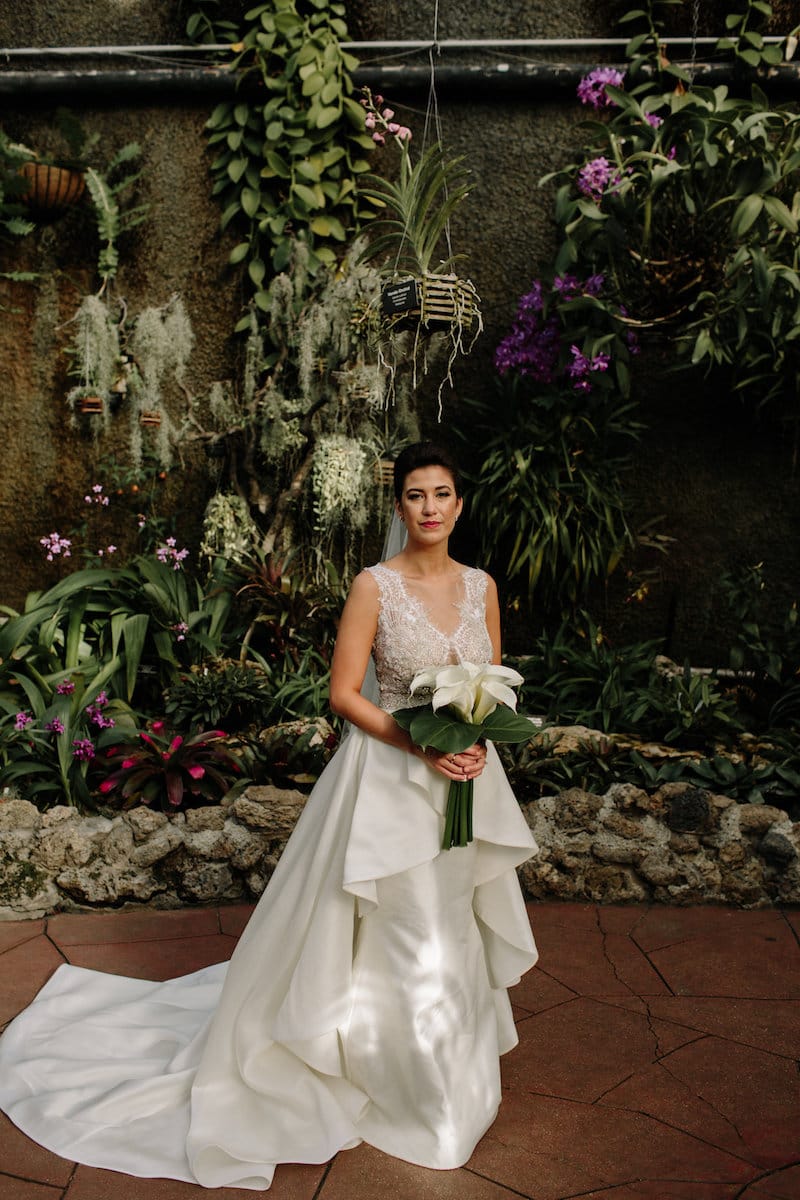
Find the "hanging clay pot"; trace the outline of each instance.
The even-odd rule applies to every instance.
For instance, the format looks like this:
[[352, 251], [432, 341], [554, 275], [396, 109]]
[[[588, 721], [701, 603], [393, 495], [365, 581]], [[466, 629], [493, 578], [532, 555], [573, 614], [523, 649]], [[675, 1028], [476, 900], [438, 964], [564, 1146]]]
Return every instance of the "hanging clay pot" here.
[[31, 210], [32, 214], [40, 218], [54, 218], [60, 215], [70, 206], [78, 202], [85, 190], [85, 180], [83, 172], [73, 169], [30, 161], [23, 163], [18, 171], [28, 183], [25, 190], [20, 193], [20, 200]]
[[158, 427], [161, 425], [162, 415], [160, 411], [156, 410], [144, 410], [140, 415], [140, 424], [144, 427]]

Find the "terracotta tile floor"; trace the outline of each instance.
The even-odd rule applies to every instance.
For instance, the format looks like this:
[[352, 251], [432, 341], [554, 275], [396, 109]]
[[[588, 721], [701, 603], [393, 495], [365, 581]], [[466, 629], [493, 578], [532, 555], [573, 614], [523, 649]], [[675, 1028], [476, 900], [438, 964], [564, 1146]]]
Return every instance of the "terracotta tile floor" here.
[[[505, 1099], [498, 1119], [462, 1170], [433, 1172], [391, 1158], [367, 1146], [343, 1153], [326, 1166], [278, 1167], [270, 1200], [533, 1200], [800, 1200], [800, 921], [798, 912], [636, 906], [612, 908], [556, 903], [529, 905], [542, 962], [512, 992], [521, 1045], [503, 1060]], [[228, 957], [251, 911], [247, 905], [219, 909], [61, 915], [45, 920], [0, 924], [0, 1026], [25, 1005], [61, 961], [145, 978], [164, 979]], [[140, 1180], [67, 1162], [34, 1145], [0, 1115], [0, 1200], [199, 1200], [203, 1191], [188, 1184], [162, 1180]], [[222, 1200], [241, 1200], [248, 1192], [224, 1189], [208, 1193]]]

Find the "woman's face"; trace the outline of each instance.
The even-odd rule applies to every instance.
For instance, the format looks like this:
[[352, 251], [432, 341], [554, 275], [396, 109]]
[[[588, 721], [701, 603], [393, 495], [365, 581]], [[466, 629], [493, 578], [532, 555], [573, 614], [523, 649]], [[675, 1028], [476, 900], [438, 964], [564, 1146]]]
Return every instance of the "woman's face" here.
[[397, 513], [406, 525], [409, 541], [429, 545], [448, 540], [463, 506], [463, 500], [457, 496], [453, 478], [448, 468], [433, 465], [419, 468], [409, 473], [404, 480], [401, 500], [396, 502]]

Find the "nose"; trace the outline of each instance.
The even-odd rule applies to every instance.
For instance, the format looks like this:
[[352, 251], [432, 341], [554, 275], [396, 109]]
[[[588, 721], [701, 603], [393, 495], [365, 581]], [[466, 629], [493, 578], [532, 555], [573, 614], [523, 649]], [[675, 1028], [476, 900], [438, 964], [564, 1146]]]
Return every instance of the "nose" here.
[[427, 496], [424, 498], [423, 509], [424, 514], [434, 513], [436, 510], [436, 500], [434, 496]]

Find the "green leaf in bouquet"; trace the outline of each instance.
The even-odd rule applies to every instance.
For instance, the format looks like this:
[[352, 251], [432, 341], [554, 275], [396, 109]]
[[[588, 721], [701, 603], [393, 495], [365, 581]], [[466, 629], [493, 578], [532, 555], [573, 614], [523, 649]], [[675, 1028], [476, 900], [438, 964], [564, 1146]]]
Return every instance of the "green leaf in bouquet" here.
[[466, 723], [442, 709], [435, 713], [429, 706], [407, 708], [396, 711], [392, 714], [399, 725], [408, 731], [414, 743], [424, 748], [430, 747], [446, 753], [457, 753], [466, 749], [474, 744], [480, 735], [482, 727]]
[[517, 713], [505, 705], [498, 705], [483, 721], [480, 731], [484, 737], [491, 741], [514, 743], [524, 742], [531, 738], [537, 730], [529, 718]]

